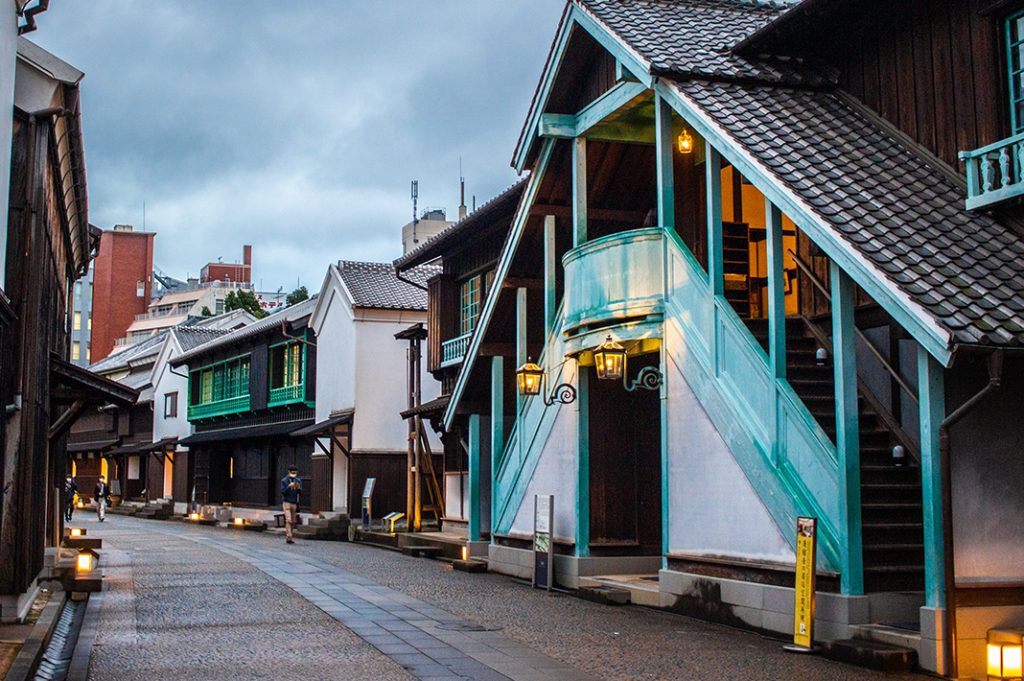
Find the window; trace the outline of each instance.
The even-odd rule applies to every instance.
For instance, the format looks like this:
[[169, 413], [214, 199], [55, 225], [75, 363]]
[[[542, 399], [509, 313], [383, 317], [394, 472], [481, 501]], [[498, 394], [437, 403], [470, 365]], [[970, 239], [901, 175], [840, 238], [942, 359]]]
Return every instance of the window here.
[[271, 377], [271, 389], [301, 385], [304, 381], [303, 366], [304, 353], [300, 343], [290, 342], [270, 347]]
[[74, 330], [81, 330], [82, 326], [81, 324], [82, 320], [81, 312], [76, 310], [73, 314], [73, 326]]
[[85, 351], [85, 357], [86, 361], [90, 361], [91, 363], [91, 343], [87, 341]]
[[92, 327], [92, 319], [91, 314], [90, 312], [87, 316], [86, 325], [87, 323], [87, 329], [91, 331]]
[[460, 335], [465, 335], [471, 333], [475, 327], [479, 315], [483, 292], [482, 287], [481, 277], [478, 275], [463, 283], [460, 288]]
[[164, 417], [177, 417], [177, 404], [178, 392], [165, 393]]
[[222, 314], [224, 311], [224, 299], [217, 299], [215, 305], [215, 314], [218, 315]]
[[1024, 131], [1024, 12], [1020, 12], [1008, 18], [1006, 29], [1007, 37], [1009, 88], [1012, 129], [1013, 135]]
[[80, 341], [72, 341], [71, 356], [72, 360], [76, 360], [76, 361], [80, 359]]
[[81, 282], [75, 282], [74, 287], [74, 300], [77, 301], [81, 300], [82, 286]]

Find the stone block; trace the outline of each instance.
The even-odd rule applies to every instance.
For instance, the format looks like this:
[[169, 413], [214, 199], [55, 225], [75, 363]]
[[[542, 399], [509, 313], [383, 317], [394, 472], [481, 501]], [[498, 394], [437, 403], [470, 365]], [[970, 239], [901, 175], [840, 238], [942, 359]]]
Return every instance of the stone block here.
[[606, 605], [624, 605], [630, 603], [630, 594], [628, 590], [605, 585], [598, 586], [588, 586], [580, 587], [577, 591], [577, 596], [584, 600]]
[[765, 586], [763, 597], [763, 606], [765, 610], [785, 614], [792, 616], [794, 612], [795, 600], [795, 594], [794, 589], [785, 587], [771, 586]]
[[748, 608], [762, 609], [764, 600], [764, 585], [736, 580], [722, 579], [720, 583], [721, 587], [721, 597], [723, 602]]
[[885, 672], [903, 672], [912, 670], [917, 662], [917, 652], [911, 649], [893, 646], [875, 641], [860, 639], [841, 639], [822, 643], [822, 650], [825, 657], [831, 659]]
[[870, 598], [863, 596], [847, 596], [839, 594], [817, 592], [815, 602], [816, 616], [821, 619], [844, 624], [860, 624], [870, 622], [871, 608]]

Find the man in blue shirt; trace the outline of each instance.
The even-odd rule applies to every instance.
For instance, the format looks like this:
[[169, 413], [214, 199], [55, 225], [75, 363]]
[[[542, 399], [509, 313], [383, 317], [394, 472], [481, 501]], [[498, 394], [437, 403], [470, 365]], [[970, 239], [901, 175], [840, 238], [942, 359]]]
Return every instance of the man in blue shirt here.
[[301, 491], [301, 482], [297, 474], [297, 466], [293, 465], [288, 467], [288, 475], [281, 480], [281, 492], [286, 528], [286, 543], [294, 543], [292, 532], [293, 527], [298, 521], [298, 508]]

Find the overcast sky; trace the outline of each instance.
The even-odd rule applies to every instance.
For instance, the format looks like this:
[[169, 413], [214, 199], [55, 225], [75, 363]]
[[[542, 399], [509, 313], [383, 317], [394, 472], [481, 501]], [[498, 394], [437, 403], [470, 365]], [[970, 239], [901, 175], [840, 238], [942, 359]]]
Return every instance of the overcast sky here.
[[446, 207], [449, 217], [457, 215], [460, 155], [467, 184], [467, 204], [484, 202], [517, 180], [508, 164], [562, 10], [562, 0], [398, 0], [320, 2], [159, 0], [57, 0], [38, 19], [39, 29], [27, 37], [86, 73], [81, 87], [91, 223], [107, 229], [120, 222], [142, 229], [144, 201], [146, 230], [157, 232], [155, 264], [171, 276], [196, 275], [203, 264], [214, 260], [239, 261], [244, 242], [254, 246], [254, 280], [263, 290], [292, 289], [298, 279], [312, 291], [320, 285], [329, 262], [340, 259], [389, 261], [401, 254], [400, 227], [411, 219], [410, 180], [419, 179], [419, 207]]

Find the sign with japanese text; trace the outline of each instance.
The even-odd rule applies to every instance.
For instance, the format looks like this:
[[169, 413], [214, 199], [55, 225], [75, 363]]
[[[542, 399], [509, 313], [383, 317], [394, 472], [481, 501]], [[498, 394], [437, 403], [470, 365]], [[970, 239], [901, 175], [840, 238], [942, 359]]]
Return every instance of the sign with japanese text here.
[[813, 638], [815, 607], [816, 543], [816, 517], [799, 517], [797, 524], [796, 570], [794, 628], [794, 645], [809, 649], [813, 648]]

